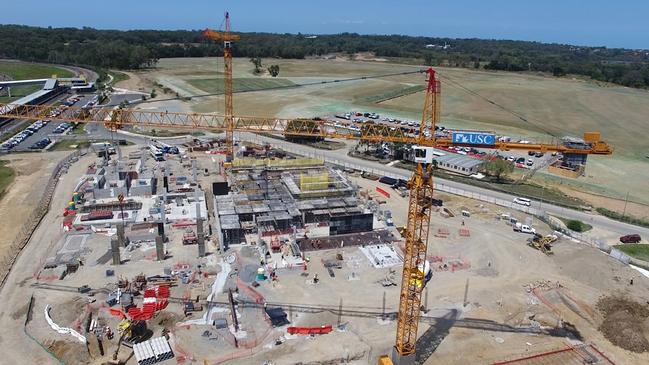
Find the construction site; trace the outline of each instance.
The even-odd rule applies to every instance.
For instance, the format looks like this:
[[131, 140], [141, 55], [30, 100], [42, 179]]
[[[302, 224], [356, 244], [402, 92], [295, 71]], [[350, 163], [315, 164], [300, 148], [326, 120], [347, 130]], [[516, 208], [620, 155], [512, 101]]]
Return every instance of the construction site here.
[[[71, 166], [59, 186], [68, 189], [56, 200], [55, 222], [38, 228], [35, 237], [44, 237], [35, 268], [21, 286], [31, 291], [29, 306], [19, 306], [31, 317], [25, 329], [64, 363], [276, 363], [373, 363], [393, 345], [399, 302], [400, 276], [407, 246], [403, 236], [409, 198], [387, 191], [384, 183], [313, 159], [297, 158], [280, 150], [248, 143], [237, 154], [247, 153], [229, 164], [221, 153], [190, 152], [191, 145], [179, 146], [179, 155], [167, 154], [164, 162], [156, 161], [144, 146], [123, 147], [116, 155], [88, 153]], [[529, 214], [440, 192], [435, 197], [444, 202], [431, 213], [431, 240], [426, 256], [432, 276], [422, 293], [417, 363], [515, 363], [528, 364], [583, 363], [587, 360], [610, 364], [628, 351], [609, 346], [594, 324], [606, 319], [596, 308], [599, 292], [624, 291], [628, 295], [643, 296], [648, 286], [620, 262], [565, 237], [533, 245], [530, 237], [512, 230], [514, 218], [535, 227], [543, 236], [553, 233], [551, 228]], [[569, 266], [596, 261], [598, 268], [589, 272]], [[458, 350], [470, 344], [475, 350], [459, 355]], [[637, 277], [632, 287], [627, 280]]]
[[[238, 117], [233, 108], [231, 44], [240, 38], [231, 32], [227, 12], [224, 31], [205, 30], [203, 37], [223, 43], [224, 113], [218, 114], [169, 112], [119, 106], [66, 109], [52, 120], [100, 126], [110, 132], [113, 143], [94, 144], [66, 156], [53, 171], [32, 228], [20, 243], [19, 252], [5, 263], [12, 269], [4, 278], [0, 343], [6, 349], [24, 349], [24, 363], [95, 364], [319, 364], [647, 364], [649, 360], [649, 270], [606, 242], [570, 232], [543, 202], [439, 184], [432, 175], [438, 163], [467, 175], [477, 172], [477, 164], [465, 165], [439, 153], [457, 148], [561, 154], [552, 163], [558, 175], [583, 176], [589, 158], [605, 158], [615, 151], [598, 132], [584, 131], [583, 138], [567, 138], [551, 143], [506, 140], [494, 132], [462, 130], [439, 131], [442, 83], [432, 67], [416, 71], [425, 87], [421, 121], [402, 128], [388, 121], [355, 127], [353, 123], [316, 118]], [[292, 139], [406, 143], [411, 151], [412, 172], [395, 173], [380, 164], [355, 165], [298, 151], [300, 144]], [[139, 138], [134, 127], [206, 132], [202, 137], [184, 136], [168, 140], [143, 137], [128, 145], [115, 144], [113, 134]], [[30, 120], [45, 115], [52, 107], [23, 105], [0, 110], [3, 117]], [[6, 357], [18, 363], [13, 350]]]

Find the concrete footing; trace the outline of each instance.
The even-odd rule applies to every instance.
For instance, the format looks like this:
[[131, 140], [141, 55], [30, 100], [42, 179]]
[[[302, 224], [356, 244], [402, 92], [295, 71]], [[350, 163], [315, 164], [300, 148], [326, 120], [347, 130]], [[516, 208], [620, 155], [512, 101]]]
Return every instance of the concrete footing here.
[[414, 365], [416, 356], [415, 354], [405, 355], [400, 355], [395, 346], [392, 349], [391, 357], [390, 355], [393, 364], [396, 365]]

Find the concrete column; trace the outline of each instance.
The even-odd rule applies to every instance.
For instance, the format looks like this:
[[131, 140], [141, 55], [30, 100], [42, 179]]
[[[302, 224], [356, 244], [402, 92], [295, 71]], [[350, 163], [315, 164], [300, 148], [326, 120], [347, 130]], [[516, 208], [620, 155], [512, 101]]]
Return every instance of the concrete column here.
[[117, 226], [117, 238], [120, 246], [122, 247], [126, 247], [126, 241], [124, 229], [124, 224], [122, 223], [118, 223]]
[[157, 260], [160, 261], [164, 260], [165, 256], [164, 252], [164, 248], [163, 237], [161, 236], [156, 236], [155, 240], [156, 244], [156, 248]]
[[157, 230], [158, 236], [162, 237], [164, 243], [166, 241], [165, 237], [164, 222], [162, 221], [157, 223]]
[[113, 265], [119, 265], [121, 264], [120, 251], [120, 244], [119, 240], [115, 237], [111, 237], [111, 249], [113, 261]]
[[196, 202], [196, 224], [197, 228], [198, 252], [198, 257], [205, 257], [205, 237], [203, 229], [203, 220], [201, 216], [200, 202]]
[[192, 170], [193, 182], [197, 184], [197, 170], [196, 159], [192, 159]]

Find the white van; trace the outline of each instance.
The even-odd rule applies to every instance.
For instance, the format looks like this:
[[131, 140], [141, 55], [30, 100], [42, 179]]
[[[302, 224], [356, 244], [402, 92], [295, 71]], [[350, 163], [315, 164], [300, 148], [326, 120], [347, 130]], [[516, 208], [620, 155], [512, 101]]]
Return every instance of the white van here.
[[520, 223], [516, 223], [513, 227], [513, 229], [515, 232], [519, 232], [529, 234], [535, 234], [536, 232], [536, 230], [528, 225], [522, 224], [519, 222]]
[[525, 198], [516, 197], [513, 201], [514, 203], [526, 206], [531, 206], [531, 202], [529, 199]]

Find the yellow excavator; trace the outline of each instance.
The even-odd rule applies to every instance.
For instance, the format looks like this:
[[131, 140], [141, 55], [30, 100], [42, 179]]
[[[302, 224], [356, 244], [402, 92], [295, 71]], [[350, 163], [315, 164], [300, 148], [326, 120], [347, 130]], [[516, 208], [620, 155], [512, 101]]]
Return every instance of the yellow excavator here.
[[553, 255], [552, 248], [552, 244], [559, 238], [555, 235], [549, 235], [543, 236], [536, 233], [533, 238], [528, 239], [528, 246], [536, 249], [542, 252], [547, 255]]

